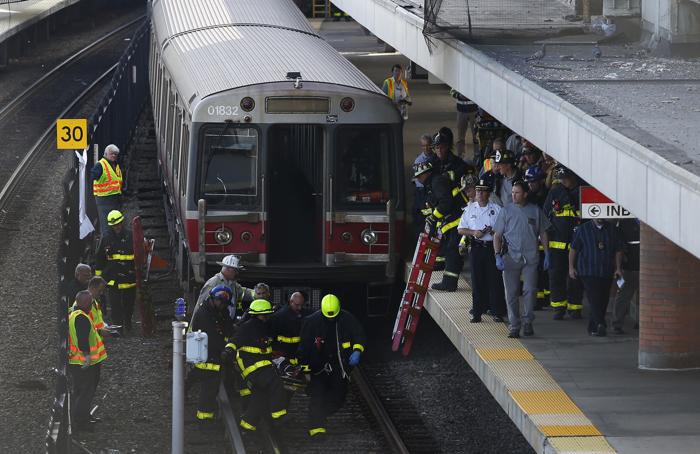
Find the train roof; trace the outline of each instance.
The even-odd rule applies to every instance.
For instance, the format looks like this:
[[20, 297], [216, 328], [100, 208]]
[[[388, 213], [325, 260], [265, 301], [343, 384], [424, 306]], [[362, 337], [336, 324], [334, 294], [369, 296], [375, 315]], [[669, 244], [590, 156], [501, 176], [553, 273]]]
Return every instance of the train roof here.
[[186, 104], [219, 92], [251, 85], [286, 81], [287, 72], [300, 72], [304, 81], [335, 84], [381, 94], [377, 86], [319, 36], [291, 0], [209, 0], [200, 2], [189, 0], [154, 0], [152, 6], [152, 20], [157, 41], [164, 63]]

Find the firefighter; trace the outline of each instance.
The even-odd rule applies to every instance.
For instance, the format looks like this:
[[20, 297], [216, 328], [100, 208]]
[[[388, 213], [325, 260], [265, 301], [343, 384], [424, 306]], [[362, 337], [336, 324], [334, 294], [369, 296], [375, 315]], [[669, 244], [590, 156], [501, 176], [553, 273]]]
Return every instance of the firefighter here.
[[347, 392], [352, 368], [359, 364], [361, 355], [364, 350], [365, 334], [358, 320], [350, 313], [342, 309], [339, 298], [331, 293], [323, 297], [320, 310], [309, 316], [302, 327], [298, 356], [300, 360], [302, 372], [310, 373], [310, 382], [306, 391], [310, 395], [309, 408], [309, 435], [313, 437], [326, 433], [326, 419], [343, 406]]
[[552, 187], [544, 204], [544, 210], [552, 225], [549, 237], [550, 263], [549, 274], [550, 304], [554, 310], [553, 320], [562, 320], [568, 310], [569, 316], [573, 319], [581, 319], [583, 291], [581, 281], [570, 278], [568, 271], [568, 255], [574, 230], [580, 223], [579, 199], [578, 195], [579, 187], [578, 177], [569, 169], [559, 164], [553, 175], [561, 182]]
[[123, 214], [117, 210], [112, 210], [107, 216], [107, 222], [111, 228], [110, 232], [100, 240], [96, 256], [95, 275], [104, 277], [108, 287], [108, 297], [111, 309], [111, 322], [122, 327], [127, 331], [131, 331], [136, 287], [136, 281], [134, 267], [134, 258], [133, 239], [131, 231], [125, 226]]
[[89, 315], [93, 307], [93, 296], [86, 290], [81, 290], [76, 296], [76, 308], [70, 314], [68, 318], [68, 370], [70, 374], [72, 387], [71, 414], [73, 431], [89, 431], [91, 423], [99, 421], [91, 415], [92, 401], [99, 382], [101, 363], [108, 357], [102, 340]]
[[[529, 190], [527, 196], [528, 202], [536, 205], [543, 209], [547, 196], [548, 192], [544, 182], [546, 174], [536, 165], [530, 167], [525, 171], [524, 180], [529, 185]], [[540, 243], [540, 258], [538, 270], [537, 299], [534, 309], [540, 310], [549, 305], [549, 275], [548, 271], [543, 269], [544, 257], [544, 248]]]
[[437, 172], [441, 174], [445, 174], [458, 185], [461, 181], [462, 176], [468, 173], [476, 173], [474, 169], [469, 166], [452, 152], [452, 133], [449, 128], [443, 127], [433, 138], [433, 145], [437, 159], [434, 163], [440, 168], [436, 168]]
[[273, 349], [289, 360], [290, 364], [297, 365], [298, 361], [296, 357], [300, 339], [301, 326], [304, 318], [312, 313], [310, 310], [304, 307], [305, 299], [301, 292], [295, 292], [290, 296], [288, 304], [276, 311], [270, 320], [271, 328], [271, 333], [273, 333]]
[[255, 431], [260, 420], [267, 412], [276, 424], [287, 414], [286, 405], [286, 394], [280, 378], [272, 361], [272, 341], [267, 324], [270, 316], [273, 312], [272, 305], [267, 299], [255, 299], [250, 305], [248, 312], [250, 316], [245, 322], [239, 325], [231, 343], [226, 345], [226, 349], [231, 352], [235, 352], [236, 363], [240, 369], [242, 379], [247, 383], [247, 388], [252, 391], [249, 404], [242, 415], [239, 426], [247, 431]]
[[460, 237], [457, 231], [463, 208], [467, 202], [466, 197], [457, 185], [446, 174], [436, 175], [430, 162], [414, 166], [414, 177], [426, 187], [428, 202], [433, 211], [426, 219], [426, 225], [430, 227], [430, 236], [434, 235], [436, 228], [442, 233], [440, 255], [445, 257], [445, 267], [442, 282], [433, 284], [432, 289], [454, 292], [457, 288], [458, 278], [464, 262], [459, 252], [459, 245]]
[[99, 218], [100, 231], [103, 236], [109, 233], [109, 229], [108, 214], [113, 210], [121, 210], [121, 204], [123, 181], [121, 169], [117, 161], [120, 151], [117, 145], [111, 144], [104, 148], [103, 156], [95, 165], [92, 169], [91, 173], [93, 180], [93, 193], [97, 207]]
[[207, 334], [208, 346], [208, 354], [207, 361], [203, 363], [196, 363], [188, 376], [188, 382], [192, 383], [196, 381], [200, 382], [200, 390], [197, 408], [196, 418], [203, 423], [214, 419], [216, 406], [216, 398], [221, 378], [222, 355], [226, 346], [226, 338], [232, 333], [232, 324], [228, 312], [228, 308], [231, 303], [232, 291], [229, 287], [221, 285], [212, 289], [204, 302], [195, 309], [188, 331], [193, 332], [200, 331]]
[[254, 290], [242, 286], [237, 281], [239, 273], [244, 268], [239, 257], [234, 255], [228, 255], [221, 261], [216, 263], [221, 266], [221, 270], [213, 276], [205, 283], [200, 292], [197, 303], [197, 307], [203, 303], [208, 297], [211, 290], [216, 287], [222, 285], [229, 287], [232, 291], [232, 305], [230, 309], [231, 320], [235, 320], [236, 314], [241, 315], [246, 307], [255, 297]]

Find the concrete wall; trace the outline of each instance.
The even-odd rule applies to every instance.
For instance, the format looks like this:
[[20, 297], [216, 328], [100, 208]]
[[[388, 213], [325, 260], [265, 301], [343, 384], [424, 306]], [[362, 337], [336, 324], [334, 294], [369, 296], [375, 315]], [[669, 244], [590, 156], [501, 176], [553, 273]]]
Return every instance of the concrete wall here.
[[696, 233], [700, 221], [700, 178], [662, 158], [650, 150], [617, 132], [569, 103], [458, 40], [436, 41], [437, 47], [433, 53], [429, 53], [422, 34], [422, 19], [387, 0], [334, 0], [335, 4], [380, 38], [443, 81], [466, 95], [504, 122], [507, 126], [520, 134], [573, 170], [612, 199], [620, 203], [664, 236], [696, 256], [700, 258], [700, 236]]
[[689, 0], [642, 0], [642, 23], [645, 30], [652, 34], [656, 33], [658, 24], [660, 38], [672, 43], [700, 43], [700, 4]]

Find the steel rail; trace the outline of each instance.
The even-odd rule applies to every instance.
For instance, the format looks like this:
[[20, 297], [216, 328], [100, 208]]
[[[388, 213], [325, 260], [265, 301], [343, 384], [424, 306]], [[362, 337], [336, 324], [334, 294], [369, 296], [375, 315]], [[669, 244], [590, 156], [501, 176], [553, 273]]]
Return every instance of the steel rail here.
[[246, 454], [245, 446], [241, 436], [240, 430], [229, 399], [228, 394], [222, 382], [217, 396], [223, 417], [227, 435], [232, 446], [233, 452], [236, 454]]
[[65, 69], [75, 63], [81, 58], [90, 52], [98, 48], [119, 33], [143, 21], [147, 16], [143, 15], [117, 28], [78, 51], [69, 57], [33, 83], [19, 94], [0, 110], [0, 122], [17, 108], [32, 94], [59, 72]]
[[[6, 210], [11, 202], [11, 198], [15, 191], [21, 183], [24, 176], [31, 166], [36, 160], [40, 154], [39, 152], [43, 149], [43, 145], [47, 144], [49, 139], [54, 133], [56, 125], [55, 121], [42, 135], [27, 153], [17, 166], [0, 192], [0, 210]], [[116, 63], [107, 70], [95, 80], [84, 90], [59, 114], [57, 118], [61, 118], [70, 112], [110, 76], [117, 68], [120, 63]]]
[[358, 367], [353, 370], [352, 375], [354, 381], [362, 397], [377, 421], [389, 444], [390, 449], [393, 453], [406, 454], [410, 453], [392, 420], [381, 402], [379, 397], [371, 386], [362, 369]]

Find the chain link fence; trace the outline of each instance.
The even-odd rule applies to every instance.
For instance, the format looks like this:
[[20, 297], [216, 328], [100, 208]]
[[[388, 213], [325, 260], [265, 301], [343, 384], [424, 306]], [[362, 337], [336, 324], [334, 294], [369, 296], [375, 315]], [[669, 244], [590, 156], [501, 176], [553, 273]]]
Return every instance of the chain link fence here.
[[[134, 35], [128, 48], [121, 58], [105, 95], [89, 121], [88, 150], [93, 150], [97, 144], [102, 150], [107, 143], [115, 143], [121, 150], [126, 150], [140, 114], [148, 99], [148, 68], [150, 23], [146, 22]], [[58, 352], [54, 401], [51, 409], [46, 441], [46, 452], [50, 454], [64, 454], [70, 451], [69, 412], [69, 392], [67, 354], [68, 342], [68, 308], [74, 295], [61, 294], [57, 301], [57, 314]], [[76, 157], [73, 166], [67, 173], [63, 181], [64, 200], [62, 214], [62, 241], [59, 251], [58, 271], [61, 290], [73, 278], [75, 266], [85, 259], [93, 237], [80, 238], [80, 228], [78, 216], [80, 199], [79, 165]], [[94, 202], [91, 197], [86, 200], [90, 217], [96, 221]], [[94, 156], [88, 152], [87, 170], [94, 164]], [[87, 171], [85, 184], [87, 189], [91, 180]]]

